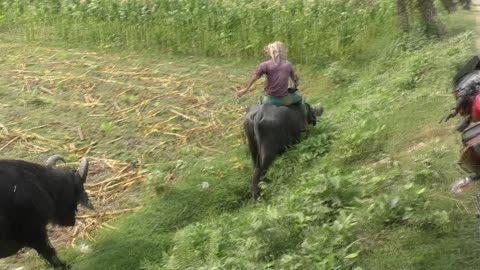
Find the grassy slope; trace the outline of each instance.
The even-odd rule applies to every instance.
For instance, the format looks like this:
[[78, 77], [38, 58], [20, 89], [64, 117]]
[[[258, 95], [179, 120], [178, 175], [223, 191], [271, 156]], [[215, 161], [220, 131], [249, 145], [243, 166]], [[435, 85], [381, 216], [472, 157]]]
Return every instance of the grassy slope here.
[[[389, 89], [401, 87], [401, 92], [392, 91], [397, 94], [385, 107], [381, 112], [390, 115], [384, 123], [386, 127], [387, 139], [384, 146], [385, 153], [400, 164], [403, 170], [422, 169], [426, 168], [431, 169], [430, 174], [419, 177], [415, 180], [428, 188], [432, 206], [449, 210], [451, 222], [448, 229], [440, 234], [434, 230], [420, 230], [416, 228], [397, 227], [379, 234], [372, 247], [362, 256], [359, 265], [366, 269], [478, 269], [478, 259], [474, 251], [480, 248], [478, 222], [474, 214], [477, 210], [474, 206], [472, 197], [468, 195], [459, 197], [452, 196], [448, 192], [450, 185], [461, 173], [454, 162], [458, 157], [460, 146], [458, 137], [453, 130], [455, 121], [445, 124], [438, 124], [439, 119], [451, 106], [450, 79], [454, 72], [473, 51], [472, 38], [462, 39], [453, 38], [446, 42], [427, 46], [414, 54], [400, 54], [398, 60], [393, 61], [392, 66], [396, 66], [397, 72], [387, 70], [386, 74], [397, 77], [401, 85], [394, 83], [380, 86]], [[463, 22], [473, 24], [468, 16], [462, 18], [455, 16], [448, 21], [451, 33], [459, 33]], [[411, 80], [401, 81], [408, 72]]]
[[[364, 250], [358, 264], [366, 269], [453, 269], [459, 267], [463, 269], [473, 269], [479, 263], [475, 253], [478, 247], [476, 227], [469, 198], [462, 201], [448, 195], [447, 188], [454, 177], [458, 176], [452, 161], [456, 159], [458, 146], [449, 130], [453, 126], [437, 125], [438, 118], [450, 107], [451, 99], [447, 89], [452, 72], [471, 54], [471, 37], [460, 34], [445, 41], [430, 45], [424, 41], [414, 39], [411, 45], [417, 47], [405, 52], [401, 48], [393, 49], [393, 53], [380, 59], [364, 70], [345, 70], [346, 75], [352, 71], [353, 82], [350, 86], [338, 86], [334, 93], [322, 88], [312, 95], [319, 95], [327, 108], [327, 120], [333, 122], [340, 132], [340, 141], [346, 132], [353, 132], [347, 128], [350, 124], [361, 131], [367, 131], [382, 125], [386, 127], [379, 138], [381, 146], [371, 153], [352, 163], [333, 162], [349, 171], [361, 166], [373, 166], [380, 159], [387, 157], [402, 170], [422, 170], [424, 166], [431, 168], [429, 176], [414, 179], [428, 189], [428, 197], [433, 209], [446, 209], [450, 214], [451, 223], [441, 232], [409, 226], [398, 225], [382, 229], [365, 227], [363, 233], [373, 241], [363, 240]], [[237, 220], [239, 224], [233, 225], [231, 234], [236, 234], [235, 229], [248, 231], [249, 226], [241, 223], [256, 220], [251, 216], [268, 214], [268, 210], [287, 193], [294, 193], [295, 185], [290, 182], [274, 183], [273, 191], [259, 207], [264, 211], [247, 207], [237, 214], [218, 216], [210, 210], [213, 206], [207, 207], [195, 200], [195, 204], [201, 206], [195, 211], [205, 213], [191, 218], [187, 215], [189, 221], [201, 221], [183, 229], [163, 233], [162, 223], [152, 230], [146, 230], [157, 237], [171, 237], [175, 239], [159, 249], [142, 250], [140, 258], [124, 258], [120, 263], [111, 251], [119, 242], [120, 235], [110, 234], [100, 244], [101, 252], [79, 264], [79, 269], [112, 263], [113, 258], [119, 270], [137, 266], [135, 261], [140, 260], [140, 264], [149, 269], [176, 269], [197, 265], [209, 267], [236, 267], [209, 262], [209, 255], [192, 255], [203, 248], [201, 244], [192, 250], [185, 242], [198, 236], [192, 230], [199, 227], [223, 228], [220, 224]], [[149, 212], [127, 220], [125, 224], [146, 219], [156, 220]], [[151, 211], [163, 213], [164, 206], [174, 202], [167, 199], [157, 206], [152, 206]], [[359, 126], [352, 122], [352, 114], [357, 114], [353, 119], [367, 118], [366, 126]], [[409, 180], [400, 178], [398, 186], [391, 182], [390, 190], [394, 191]], [[224, 246], [226, 256], [231, 249], [241, 252], [241, 248]], [[157, 221], [164, 220], [172, 221], [170, 217], [159, 214]], [[252, 259], [250, 267], [266, 267]], [[389, 169], [374, 169], [376, 175], [381, 175]], [[343, 149], [339, 145], [326, 160]], [[300, 164], [294, 164], [305, 170], [316, 170]], [[177, 262], [188, 261], [184, 264], [176, 264], [173, 256], [180, 256]], [[229, 177], [226, 181], [242, 181], [241, 178]], [[169, 252], [170, 259], [164, 255], [160, 250]], [[219, 197], [231, 195], [215, 192]], [[279, 251], [285, 248], [288, 254], [289, 247], [278, 247]], [[466, 206], [470, 213], [458, 207]], [[288, 157], [280, 161], [284, 165]], [[222, 239], [229, 238], [220, 233]]]
[[[459, 175], [453, 164], [459, 147], [451, 131], [452, 125], [438, 125], [437, 121], [451, 105], [452, 99], [447, 90], [452, 73], [472, 52], [472, 37], [460, 32], [443, 41], [430, 44], [419, 38], [406, 38], [394, 45], [367, 66], [357, 66], [350, 69], [332, 68], [318, 72], [300, 71], [309, 96], [324, 103], [327, 111], [323, 124], [311, 133], [305, 149], [298, 147], [279, 161], [270, 176], [273, 182], [267, 186], [267, 195], [258, 206], [249, 206], [247, 189], [250, 165], [243, 146], [236, 145], [239, 139], [232, 136], [223, 140], [213, 140], [207, 136], [204, 143], [228, 153], [220, 155], [203, 150], [200, 145], [188, 144], [182, 152], [182, 147], [164, 160], [181, 158], [185, 162], [166, 165], [159, 161], [176, 147], [168, 147], [147, 158], [152, 164], [153, 175], [150, 181], [160, 195], [150, 201], [148, 207], [116, 223], [117, 230], [101, 232], [92, 255], [83, 256], [70, 249], [62, 253], [74, 263], [76, 269], [137, 269], [142, 266], [148, 269], [176, 268], [180, 262], [174, 258], [179, 255], [185, 269], [189, 263], [213, 267], [223, 256], [240, 257], [242, 250], [237, 239], [229, 239], [229, 235], [242, 236], [242, 230], [250, 232], [250, 222], [291, 209], [287, 205], [289, 194], [301, 193], [295, 173], [317, 174], [327, 167], [337, 167], [347, 175], [352, 172], [360, 181], [375, 177], [388, 177], [394, 171], [403, 171], [394, 180], [385, 182], [385, 187], [377, 191], [402, 192], [402, 186], [411, 180], [425, 189], [432, 209], [448, 209], [451, 221], [443, 230], [423, 228], [409, 224], [395, 224], [388, 226], [369, 225], [369, 219], [358, 218], [361, 226], [356, 228], [363, 251], [357, 263], [365, 269], [474, 269], [479, 262], [478, 255], [477, 227], [470, 198], [453, 198], [447, 192], [448, 186], [454, 177]], [[200, 76], [204, 81], [197, 89], [210, 88], [213, 104], [232, 101], [224, 95], [229, 86], [245, 78], [252, 65], [233, 65], [220, 61], [211, 62], [207, 60], [166, 58], [138, 55], [134, 57], [115, 54], [102, 54], [104, 67], [148, 67], [156, 70], [166, 65], [165, 74], [185, 74], [179, 81], [189, 81]], [[50, 104], [60, 104], [67, 98], [81, 101], [81, 97], [60, 92], [46, 96], [55, 101], [34, 110], [26, 110], [16, 102], [30, 103], [31, 93], [25, 91], [18, 93], [23, 99], [12, 97], [9, 93], [19, 88], [10, 84], [16, 79], [5, 75], [0, 83], [4, 99], [2, 104], [11, 104], [11, 108], [2, 108], [2, 122], [12, 122], [18, 114], [28, 114], [29, 119], [37, 119], [35, 125], [46, 124], [43, 115], [51, 115], [59, 109]], [[38, 63], [40, 58], [51, 56], [50, 47], [25, 45], [13, 40], [5, 40], [4, 45], [9, 52], [2, 64], [4, 70], [12, 70], [11, 63], [23, 63], [30, 57], [36, 57], [34, 63]], [[286, 226], [287, 230], [280, 234], [280, 241], [269, 242], [271, 250], [261, 251], [273, 257], [295, 252], [300, 246], [302, 239], [285, 224], [272, 223], [271, 228]], [[204, 228], [211, 250], [220, 250], [214, 254], [196, 254], [184, 239], [198, 237], [199, 228]], [[333, 130], [337, 139], [327, 155], [313, 143], [324, 134]], [[60, 52], [54, 56], [71, 63], [79, 61], [75, 55], [85, 51], [55, 48]], [[262, 268], [265, 258], [250, 257], [250, 260], [236, 262], [245, 267]], [[125, 155], [124, 146], [115, 144], [98, 152]], [[30, 155], [18, 145], [5, 155], [26, 158]], [[120, 126], [111, 133], [128, 134], [138, 124], [132, 120], [132, 126]], [[98, 91], [107, 97], [123, 91], [111, 86]], [[58, 140], [66, 135], [51, 133], [54, 129], [46, 129], [45, 135]], [[349, 83], [336, 81], [336, 71], [351, 79]], [[167, 173], [174, 174], [175, 184], [161, 181]], [[221, 120], [225, 125], [240, 115], [232, 113]], [[152, 142], [144, 141], [145, 150], [139, 146], [138, 157], [147, 151]], [[311, 151], [317, 152], [323, 159], [304, 157]], [[205, 64], [201, 70], [192, 70], [192, 62]], [[216, 230], [220, 245], [215, 247], [211, 240]], [[240, 105], [247, 105], [256, 99], [252, 96], [247, 100], [241, 100]], [[92, 132], [102, 124], [103, 119], [92, 123]], [[38, 70], [53, 69], [52, 63], [46, 63]], [[344, 153], [351, 147], [361, 156]], [[61, 130], [68, 131], [68, 124], [56, 121], [56, 125], [66, 125]], [[135, 133], [130, 136], [135, 143], [141, 136]], [[257, 237], [276, 238], [268, 232]], [[361, 203], [357, 208], [360, 217], [364, 207]], [[209, 182], [210, 188], [201, 188], [202, 182]], [[127, 77], [124, 82], [136, 82], [135, 78]], [[197, 243], [198, 250], [203, 250], [205, 243]], [[370, 173], [358, 173], [360, 168], [366, 168]], [[201, 71], [211, 71], [208, 77], [202, 76]], [[376, 134], [368, 133], [384, 125]], [[237, 76], [232, 81], [225, 73]], [[295, 159], [308, 160], [304, 165]], [[191, 153], [197, 153], [197, 158], [190, 158]], [[33, 127], [25, 122], [23, 128]], [[318, 73], [328, 75], [318, 78]], [[460, 26], [450, 32], [458, 32]], [[271, 216], [270, 222], [278, 220]], [[84, 78], [87, 82], [95, 78]]]

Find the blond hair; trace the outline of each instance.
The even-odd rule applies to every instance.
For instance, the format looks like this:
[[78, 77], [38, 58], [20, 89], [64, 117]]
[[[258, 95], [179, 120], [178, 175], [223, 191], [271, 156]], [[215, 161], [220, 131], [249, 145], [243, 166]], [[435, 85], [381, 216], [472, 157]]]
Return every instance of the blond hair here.
[[266, 46], [265, 46], [264, 50], [271, 58], [275, 64], [280, 64], [286, 62], [287, 62], [286, 51], [285, 45], [282, 42], [276, 41], [272, 43], [271, 43]]

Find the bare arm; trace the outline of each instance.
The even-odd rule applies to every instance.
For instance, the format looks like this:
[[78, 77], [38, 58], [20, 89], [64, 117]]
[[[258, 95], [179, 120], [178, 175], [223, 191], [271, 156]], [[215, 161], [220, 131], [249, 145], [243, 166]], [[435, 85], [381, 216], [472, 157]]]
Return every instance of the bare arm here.
[[260, 77], [255, 74], [253, 74], [248, 82], [247, 87], [243, 89], [238, 92], [237, 91], [237, 96], [240, 97], [247, 93], [250, 89], [251, 87]]

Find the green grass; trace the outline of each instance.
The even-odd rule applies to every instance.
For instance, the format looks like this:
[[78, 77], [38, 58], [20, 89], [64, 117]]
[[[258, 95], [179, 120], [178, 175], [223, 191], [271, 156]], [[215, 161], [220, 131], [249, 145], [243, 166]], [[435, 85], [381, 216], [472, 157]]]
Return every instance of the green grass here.
[[[65, 48], [62, 42], [42, 41], [43, 35], [51, 35], [48, 27], [34, 39], [20, 37], [24, 30], [1, 33], [0, 80], [0, 122], [13, 132], [1, 136], [0, 145], [5, 145], [21, 131], [39, 134], [47, 140], [27, 136], [4, 148], [1, 156], [20, 158], [41, 162], [50, 154], [59, 152], [75, 159], [86, 153], [77, 149], [96, 143], [87, 155], [122, 160], [138, 160], [146, 175], [145, 185], [126, 193], [133, 205], [142, 200], [146, 207], [113, 223], [114, 228], [101, 229], [96, 236], [92, 253], [84, 255], [74, 248], [62, 249], [60, 256], [73, 264], [74, 269], [353, 269], [472, 269], [478, 264], [478, 222], [474, 217], [475, 209], [470, 196], [454, 197], [448, 193], [449, 184], [461, 175], [454, 167], [460, 145], [454, 138], [453, 123], [437, 124], [453, 103], [449, 88], [450, 79], [458, 68], [473, 54], [472, 19], [471, 14], [461, 13], [445, 18], [449, 35], [441, 40], [428, 40], [416, 32], [402, 36], [392, 35], [367, 43], [373, 45], [352, 62], [339, 58], [320, 65], [300, 65], [296, 67], [302, 79], [302, 92], [313, 102], [322, 102], [327, 110], [318, 125], [307, 132], [302, 143], [292, 148], [275, 162], [268, 174], [261, 201], [252, 205], [248, 190], [251, 166], [240, 128], [245, 106], [257, 101], [255, 93], [238, 100], [232, 88], [244, 84], [256, 64], [248, 61], [233, 61], [227, 59], [169, 56], [132, 50], [120, 52], [113, 48], [93, 50]], [[100, 181], [114, 172], [101, 172], [99, 164], [90, 181]], [[29, 257], [28, 263], [35, 269], [45, 267], [36, 257]], [[82, 128], [86, 140], [79, 141], [78, 126]], [[90, 48], [98, 45], [82, 38]]]
[[451, 218], [455, 220], [455, 229], [447, 235], [439, 235], [434, 232], [418, 232], [417, 230], [408, 228], [400, 228], [379, 240], [375, 243], [376, 247], [371, 251], [366, 253], [360, 263], [363, 269], [478, 269], [478, 258], [473, 251], [478, 249], [480, 245], [478, 241], [478, 220], [471, 214], [462, 213]]

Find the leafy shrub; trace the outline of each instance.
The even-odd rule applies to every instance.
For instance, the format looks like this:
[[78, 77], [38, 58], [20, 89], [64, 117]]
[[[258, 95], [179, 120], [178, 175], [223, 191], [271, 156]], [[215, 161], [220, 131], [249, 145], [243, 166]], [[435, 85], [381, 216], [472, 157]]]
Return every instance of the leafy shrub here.
[[[436, 229], [441, 232], [446, 230], [450, 221], [449, 215], [446, 211], [433, 208], [426, 193], [426, 188], [417, 185], [411, 182], [403, 185], [389, 192], [373, 198], [368, 206], [367, 211], [368, 221], [377, 224], [382, 224], [386, 226], [391, 226], [404, 224], [411, 224], [423, 228]], [[417, 175], [417, 173], [409, 173]]]
[[349, 269], [354, 263], [359, 253], [358, 249], [353, 245], [355, 237], [354, 233], [357, 223], [354, 217], [342, 211], [334, 222], [330, 224], [324, 224], [320, 226], [311, 227], [305, 234], [305, 238], [299, 248], [294, 252], [284, 255], [275, 265], [274, 269]]
[[345, 163], [350, 163], [371, 157], [376, 154], [380, 154], [383, 147], [384, 133], [385, 126], [379, 126], [371, 121], [365, 120], [361, 120], [357, 127], [351, 127], [342, 134], [336, 143], [337, 147], [336, 151], [338, 159]]

